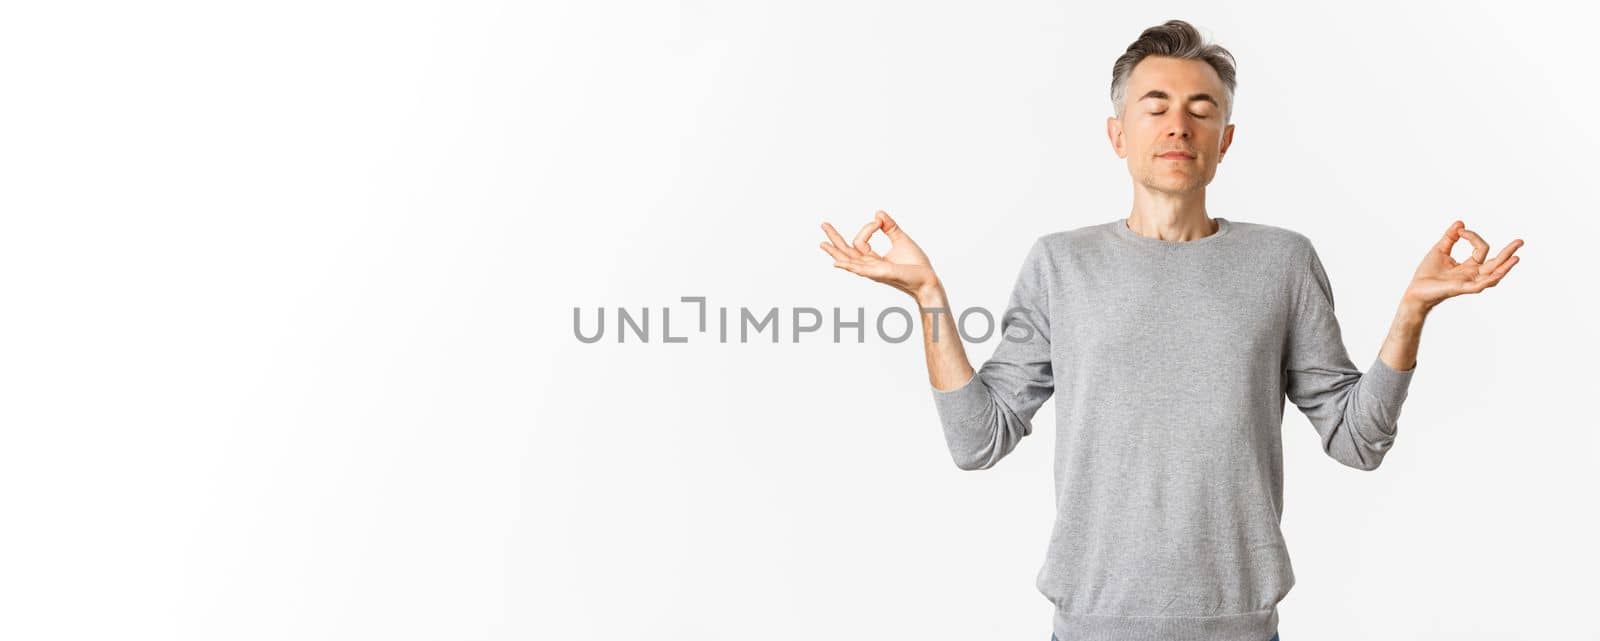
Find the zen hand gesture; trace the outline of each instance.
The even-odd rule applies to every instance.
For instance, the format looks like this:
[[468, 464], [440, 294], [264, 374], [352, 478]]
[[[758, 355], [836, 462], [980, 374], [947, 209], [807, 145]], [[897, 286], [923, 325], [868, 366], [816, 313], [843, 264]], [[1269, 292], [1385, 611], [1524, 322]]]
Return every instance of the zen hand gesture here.
[[[1446, 299], [1462, 294], [1477, 293], [1496, 285], [1520, 259], [1513, 255], [1524, 242], [1515, 238], [1492, 259], [1486, 260], [1490, 247], [1477, 233], [1464, 228], [1464, 223], [1458, 219], [1447, 230], [1442, 238], [1431, 248], [1416, 272], [1404, 295], [1405, 299], [1420, 304], [1424, 310], [1429, 309]], [[1452, 247], [1464, 236], [1475, 248], [1471, 255], [1461, 262], [1455, 261], [1451, 255]]]
[[[879, 210], [872, 221], [863, 226], [851, 243], [847, 244], [839, 233], [827, 221], [820, 225], [829, 238], [828, 242], [821, 243], [821, 247], [835, 259], [834, 266], [881, 283], [887, 284], [920, 299], [929, 289], [937, 287], [939, 283], [928, 258], [920, 248], [886, 212]], [[890, 250], [881, 256], [871, 248], [869, 241], [874, 232], [881, 229], [891, 243]]]

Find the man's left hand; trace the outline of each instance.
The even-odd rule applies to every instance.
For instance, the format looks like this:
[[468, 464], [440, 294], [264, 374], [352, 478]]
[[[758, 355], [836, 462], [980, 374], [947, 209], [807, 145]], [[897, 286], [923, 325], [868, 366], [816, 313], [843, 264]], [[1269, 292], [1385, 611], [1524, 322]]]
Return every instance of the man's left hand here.
[[[1458, 295], [1478, 293], [1499, 283], [1519, 261], [1519, 257], [1513, 255], [1524, 242], [1520, 239], [1515, 239], [1506, 245], [1495, 258], [1486, 260], [1490, 250], [1488, 243], [1476, 233], [1465, 228], [1463, 220], [1455, 220], [1443, 236], [1428, 252], [1415, 274], [1403, 297], [1406, 302], [1418, 305], [1425, 312], [1444, 300]], [[1451, 250], [1464, 237], [1474, 246], [1472, 254], [1458, 263], [1451, 255]]]

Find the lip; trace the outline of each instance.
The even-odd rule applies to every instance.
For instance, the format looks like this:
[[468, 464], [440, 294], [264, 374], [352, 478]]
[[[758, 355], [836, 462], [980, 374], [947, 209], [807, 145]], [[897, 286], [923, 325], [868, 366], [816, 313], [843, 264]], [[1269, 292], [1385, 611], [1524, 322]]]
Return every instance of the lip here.
[[1182, 152], [1167, 152], [1157, 157], [1172, 160], [1190, 160], [1195, 159], [1193, 155]]

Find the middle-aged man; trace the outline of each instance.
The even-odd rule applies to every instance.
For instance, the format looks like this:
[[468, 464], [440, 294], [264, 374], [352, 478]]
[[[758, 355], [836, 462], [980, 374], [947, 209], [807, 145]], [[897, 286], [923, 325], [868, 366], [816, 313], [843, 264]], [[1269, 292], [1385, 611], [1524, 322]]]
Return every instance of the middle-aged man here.
[[[1296, 582], [1280, 526], [1283, 506], [1282, 422], [1285, 396], [1310, 419], [1328, 456], [1358, 470], [1375, 470], [1395, 439], [1425, 317], [1442, 300], [1496, 286], [1518, 260], [1516, 239], [1491, 259], [1487, 242], [1456, 219], [1428, 251], [1401, 296], [1387, 338], [1365, 373], [1353, 365], [1342, 342], [1329, 279], [1309, 238], [1282, 227], [1209, 216], [1204, 191], [1233, 139], [1234, 59], [1183, 21], [1173, 20], [1143, 31], [1114, 64], [1107, 136], [1132, 175], [1133, 201], [1128, 217], [1044, 235], [1034, 241], [1015, 282], [994, 355], [975, 372], [968, 361], [943, 287], [922, 249], [882, 210], [848, 243], [826, 222], [824, 248], [838, 267], [904, 291], [921, 306], [923, 341], [934, 401], [954, 463], [964, 471], [991, 468], [1032, 431], [1032, 417], [1057, 392], [1055, 478], [1057, 516], [1036, 586], [1055, 606], [1052, 637], [1064, 641], [1266, 641], [1278, 639], [1278, 604]], [[1472, 255], [1457, 263], [1449, 253], [1462, 237], [1473, 245]], [[893, 246], [880, 256], [867, 241], [880, 230]]]

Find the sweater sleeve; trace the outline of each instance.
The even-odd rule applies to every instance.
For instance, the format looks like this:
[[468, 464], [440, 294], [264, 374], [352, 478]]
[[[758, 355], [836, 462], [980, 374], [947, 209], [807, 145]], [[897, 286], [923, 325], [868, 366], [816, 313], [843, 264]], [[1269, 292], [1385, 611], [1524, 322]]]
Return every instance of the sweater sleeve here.
[[1016, 280], [1005, 311], [1001, 318], [998, 345], [990, 358], [961, 386], [951, 390], [943, 390], [930, 386], [949, 450], [957, 467], [964, 470], [988, 469], [1012, 451], [1021, 439], [1032, 432], [1032, 418], [1040, 407], [1055, 391], [1051, 358], [1049, 306], [1047, 283], [1048, 256], [1041, 238], [1031, 248]]
[[1332, 286], [1314, 247], [1307, 240], [1295, 264], [1297, 277], [1285, 355], [1285, 390], [1288, 399], [1308, 418], [1320, 436], [1325, 453], [1348, 467], [1369, 471], [1377, 469], [1397, 434], [1399, 415], [1416, 367], [1400, 372], [1376, 357], [1365, 373], [1355, 367], [1347, 353], [1335, 315]]

